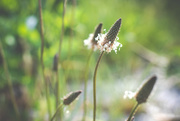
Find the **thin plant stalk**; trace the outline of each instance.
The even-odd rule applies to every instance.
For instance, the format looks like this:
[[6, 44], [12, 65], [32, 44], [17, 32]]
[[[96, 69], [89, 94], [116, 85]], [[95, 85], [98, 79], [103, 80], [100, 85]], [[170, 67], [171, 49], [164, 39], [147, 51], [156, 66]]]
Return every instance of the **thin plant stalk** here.
[[[60, 64], [60, 60], [61, 54], [62, 45], [64, 34], [64, 18], [66, 10], [66, 6], [67, 0], [63, 0], [63, 8], [62, 21], [62, 25], [60, 37], [59, 44], [59, 48], [58, 55], [59, 53], [58, 60], [58, 66]], [[59, 77], [59, 70], [58, 68], [56, 75], [57, 79], [56, 86], [56, 108], [60, 102], [60, 99], [61, 95], [60, 93], [61, 89], [60, 91], [59, 80], [60, 82]], [[60, 111], [59, 115], [60, 119], [62, 115], [62, 111], [60, 109], [59, 113]], [[58, 116], [57, 119], [58, 121]]]
[[9, 73], [8, 68], [5, 57], [2, 45], [1, 46], [1, 41], [0, 44], [0, 53], [2, 57], [3, 62], [3, 66], [5, 73], [5, 74], [8, 84], [10, 91], [10, 95], [13, 105], [13, 107], [18, 118], [19, 118], [19, 114], [20, 116], [19, 112], [16, 102], [14, 94], [13, 89], [11, 78]]
[[64, 97], [63, 101], [64, 102], [59, 105], [58, 106], [56, 110], [56, 111], [52, 117], [50, 121], [54, 121], [53, 120], [56, 116], [62, 107], [63, 105], [67, 106], [71, 104], [82, 92], [83, 91], [79, 90], [77, 91], [71, 92], [65, 97]]
[[[60, 93], [59, 95], [60, 91], [59, 88], [60, 90], [59, 85], [59, 73], [58, 75], [59, 71], [57, 71], [55, 72], [56, 80], [56, 110], [58, 107], [60, 95]], [[57, 119], [58, 121], [58, 116]]]
[[65, 74], [64, 78], [65, 77], [64, 81], [65, 79], [65, 84], [69, 73], [69, 68], [71, 65], [71, 61], [70, 60], [72, 52], [72, 46], [73, 36], [73, 32], [74, 18], [75, 12], [76, 0], [72, 0], [72, 8], [71, 13], [70, 28], [70, 36], [69, 34], [70, 38], [68, 40], [68, 54], [67, 59], [68, 65], [67, 63], [66, 67], [65, 71], [64, 69], [65, 73], [64, 76]]
[[104, 53], [104, 51], [102, 51], [97, 62], [94, 73], [93, 82], [93, 121], [97, 120], [96, 119], [96, 80], [97, 70], [101, 59]]
[[67, 0], [63, 0], [63, 9], [62, 20], [62, 24], [60, 37], [59, 48], [59, 59], [61, 54], [62, 45], [64, 34], [64, 19], [66, 10], [66, 6]]
[[73, 30], [74, 22], [75, 10], [76, 4], [76, 0], [72, 0], [72, 4], [71, 15], [70, 28], [71, 28], [70, 31], [70, 37], [69, 41], [68, 54], [68, 58], [70, 58], [72, 49], [72, 45], [73, 35]]
[[85, 121], [87, 110], [86, 99], [87, 101], [87, 84], [89, 69], [88, 70], [90, 62], [93, 52], [93, 50], [91, 50], [89, 57], [88, 55], [88, 59], [85, 69], [85, 76], [84, 80], [85, 78], [84, 83], [84, 101], [83, 102], [85, 103], [83, 104], [84, 106], [83, 105], [84, 109], [83, 119], [81, 120]]
[[65, 82], [65, 84], [69, 73], [69, 68], [71, 65], [71, 61], [70, 60], [72, 52], [72, 48], [73, 34], [73, 30], [74, 20], [75, 10], [76, 0], [72, 0], [72, 5], [71, 14], [70, 26], [70, 30], [69, 34], [70, 32], [69, 36], [70, 38], [68, 40], [68, 49], [67, 60], [68, 64], [66, 65], [66, 69], [64, 70], [65, 72], [64, 71], [65, 75], [64, 73], [65, 77], [64, 75], [65, 79], [64, 78]]
[[63, 9], [62, 20], [62, 24], [60, 37], [59, 46], [59, 59], [61, 54], [62, 45], [64, 34], [64, 19], [66, 10], [66, 6], [67, 0], [63, 0]]
[[127, 121], [131, 121], [136, 112], [137, 109], [139, 105], [139, 103], [136, 103], [130, 114], [130, 115], [127, 120]]
[[158, 76], [154, 75], [145, 82], [141, 86], [137, 91], [134, 97], [135, 97], [136, 101], [136, 104], [132, 110], [129, 117], [127, 121], [132, 121], [133, 116], [134, 116], [139, 105], [146, 102], [149, 96], [150, 95], [155, 84], [157, 79], [157, 77]]
[[50, 121], [51, 114], [50, 103], [50, 99], [48, 93], [48, 86], [46, 80], [45, 81], [44, 67], [43, 55], [44, 53], [44, 37], [43, 24], [42, 15], [42, 11], [41, 0], [38, 0], [39, 6], [39, 10], [40, 24], [40, 29], [41, 43], [41, 55], [40, 59], [41, 63], [41, 67], [43, 76], [43, 78], [45, 85], [45, 92], [47, 104], [48, 109], [49, 119]]
[[57, 108], [56, 111], [52, 117], [50, 121], [53, 121], [60, 109], [62, 108], [63, 104], [64, 103], [60, 104]]

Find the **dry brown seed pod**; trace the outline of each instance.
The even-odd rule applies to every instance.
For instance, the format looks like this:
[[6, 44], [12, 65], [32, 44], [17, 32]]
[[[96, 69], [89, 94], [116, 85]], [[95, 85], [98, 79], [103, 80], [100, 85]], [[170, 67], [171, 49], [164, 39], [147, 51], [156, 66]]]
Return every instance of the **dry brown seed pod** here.
[[157, 79], [157, 76], [153, 75], [155, 76], [153, 76], [144, 83], [141, 87], [140, 89], [139, 87], [139, 89], [135, 95], [135, 98], [138, 103], [138, 104], [145, 103], [147, 100], [154, 86]]
[[121, 23], [121, 18], [119, 18], [112, 26], [107, 33], [107, 34], [104, 41], [103, 45], [110, 42], [113, 43], [115, 40], [120, 29]]
[[104, 24], [100, 23], [96, 28], [94, 34], [92, 41], [93, 44], [97, 45], [97, 40], [95, 39], [98, 35], [99, 34], [102, 32], [102, 25]]
[[65, 105], [69, 105], [83, 92], [80, 90], [72, 92], [70, 92], [63, 100], [63, 104]]
[[92, 33], [88, 35], [90, 36], [88, 38], [84, 40], [84, 45], [88, 47], [88, 49], [93, 49], [95, 52], [98, 48], [98, 41], [97, 37], [101, 34], [102, 30], [102, 23], [99, 23], [97, 27], [96, 26], [95, 30], [93, 34]]

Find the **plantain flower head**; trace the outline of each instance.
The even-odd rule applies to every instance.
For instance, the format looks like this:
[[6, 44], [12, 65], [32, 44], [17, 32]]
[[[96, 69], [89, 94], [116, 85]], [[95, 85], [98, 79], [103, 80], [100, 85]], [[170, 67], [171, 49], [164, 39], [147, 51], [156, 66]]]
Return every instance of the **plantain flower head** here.
[[154, 75], [151, 77], [142, 85], [141, 86], [137, 91], [135, 95], [135, 98], [136, 100], [139, 104], [144, 103], [146, 102], [149, 96], [150, 95], [155, 84], [157, 79], [157, 76]]
[[65, 98], [64, 96], [63, 103], [65, 105], [69, 105], [83, 92], [80, 90], [72, 92], [70, 92]]
[[102, 29], [102, 23], [100, 23], [96, 28], [94, 34], [91, 33], [91, 35], [90, 33], [88, 39], [84, 40], [84, 45], [88, 47], [88, 49], [93, 49], [95, 52], [98, 48], [97, 40], [95, 39], [98, 35], [99, 34], [101, 33]]
[[98, 42], [98, 47], [100, 50], [101, 51], [106, 51], [108, 53], [112, 51], [113, 50], [114, 50], [116, 54], [118, 49], [119, 51], [121, 46], [122, 48], [122, 44], [116, 41], [119, 39], [117, 36], [120, 29], [121, 23], [121, 18], [117, 20], [107, 33], [103, 34], [98, 34], [98, 37], [97, 35], [96, 39]]
[[141, 104], [146, 102], [149, 96], [150, 95], [155, 84], [157, 79], [157, 77], [158, 76], [154, 75], [151, 77], [140, 86], [136, 92], [126, 91], [125, 90], [124, 98], [128, 98], [127, 97], [130, 99], [135, 98], [138, 104]]

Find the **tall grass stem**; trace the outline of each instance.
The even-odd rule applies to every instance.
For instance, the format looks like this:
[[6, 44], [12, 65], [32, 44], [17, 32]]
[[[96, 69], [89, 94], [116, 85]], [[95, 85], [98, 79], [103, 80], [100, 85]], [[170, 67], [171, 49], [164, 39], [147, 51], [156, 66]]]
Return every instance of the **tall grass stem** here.
[[96, 80], [97, 70], [101, 59], [104, 53], [104, 51], [102, 51], [97, 62], [94, 73], [93, 82], [93, 121], [97, 120], [96, 119]]
[[87, 107], [86, 103], [87, 103], [86, 99], [87, 101], [87, 83], [89, 70], [89, 66], [90, 62], [93, 52], [93, 50], [91, 50], [90, 54], [89, 54], [87, 62], [85, 67], [85, 71], [84, 84], [84, 99], [83, 103], [84, 107], [83, 105], [84, 109], [82, 110], [84, 111], [83, 115], [83, 119], [81, 120], [85, 121], [86, 119]]
[[39, 6], [39, 10], [40, 24], [40, 29], [41, 43], [41, 56], [40, 54], [41, 67], [43, 76], [43, 80], [45, 85], [45, 92], [47, 104], [48, 109], [49, 119], [50, 121], [51, 114], [50, 103], [50, 99], [48, 93], [48, 87], [47, 83], [45, 79], [44, 66], [43, 53], [44, 55], [44, 37], [43, 24], [42, 15], [42, 11], [41, 0], [38, 0]]
[[128, 121], [132, 121], [133, 116], [134, 116], [139, 105], [139, 103], [136, 103], [129, 116], [127, 120]]
[[8, 83], [8, 86], [10, 90], [10, 96], [12, 101], [13, 107], [17, 116], [18, 119], [20, 114], [18, 108], [18, 107], [16, 103], [15, 96], [13, 90], [13, 86], [10, 75], [8, 69], [8, 67], [6, 61], [4, 52], [3, 47], [1, 44], [1, 41], [0, 44], [0, 54], [2, 57], [3, 62], [3, 66], [5, 73], [6, 78]]
[[76, 0], [72, 0], [72, 5], [71, 14], [70, 27], [70, 34], [69, 43], [68, 47], [69, 45], [68, 50], [68, 60], [71, 56], [72, 48], [72, 42], [74, 33], [73, 32], [74, 21], [76, 20], [74, 20], [75, 16], [75, 10], [76, 4]]
[[60, 109], [62, 108], [63, 104], [64, 103], [60, 104], [57, 108], [56, 111], [52, 117], [50, 121], [53, 121]]
[[[64, 18], [66, 10], [66, 6], [67, 0], [63, 0], [63, 7], [62, 20], [62, 24], [60, 37], [59, 44], [59, 48], [58, 55], [59, 53], [58, 60], [58, 66], [60, 64], [61, 58], [60, 60], [61, 55], [62, 45], [64, 34]], [[61, 93], [60, 94], [61, 91], [59, 83], [60, 82], [59, 77], [59, 67], [56, 74], [57, 74], [56, 92], [56, 108], [60, 102], [61, 103], [60, 101]], [[59, 115], [60, 119], [59, 120], [61, 120], [62, 116], [62, 111], [60, 108]], [[58, 116], [57, 119], [58, 120]]]

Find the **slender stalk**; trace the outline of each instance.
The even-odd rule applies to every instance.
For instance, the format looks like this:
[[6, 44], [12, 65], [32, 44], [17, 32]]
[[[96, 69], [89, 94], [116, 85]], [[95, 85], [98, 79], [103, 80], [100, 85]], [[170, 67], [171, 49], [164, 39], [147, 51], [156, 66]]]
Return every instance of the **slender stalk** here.
[[41, 55], [40, 60], [41, 58], [40, 62], [41, 60], [41, 66], [42, 70], [43, 78], [45, 85], [45, 92], [47, 104], [49, 116], [49, 120], [51, 116], [50, 102], [50, 99], [48, 93], [48, 87], [47, 83], [45, 79], [44, 68], [44, 63], [43, 59], [44, 49], [44, 36], [43, 32], [44, 34], [43, 27], [42, 12], [41, 0], [37, 1], [39, 2], [39, 10], [40, 24], [40, 28], [41, 42]]
[[[63, 8], [62, 21], [61, 34], [60, 35], [59, 48], [58, 55], [59, 53], [58, 60], [58, 66], [60, 64], [60, 60], [61, 54], [62, 45], [64, 34], [64, 18], [66, 10], [66, 6], [67, 0], [63, 0]], [[57, 76], [56, 91], [56, 108], [60, 102], [60, 99], [61, 95], [60, 93], [61, 89], [60, 91], [59, 80], [59, 68], [57, 71]], [[62, 112], [60, 109], [59, 113], [60, 111], [59, 116], [61, 119]], [[57, 119], [58, 121], [58, 116]]]
[[128, 117], [127, 121], [131, 121], [133, 116], [134, 116], [139, 105], [139, 103], [136, 103], [136, 104], [132, 110], [129, 117]]
[[84, 105], [83, 103], [84, 107], [84, 110], [83, 119], [81, 120], [85, 121], [87, 110], [86, 102], [87, 96], [87, 84], [89, 69], [88, 70], [90, 62], [92, 56], [93, 50], [91, 50], [89, 57], [88, 55], [88, 59], [85, 69], [85, 75], [84, 80], [85, 78], [84, 83]]
[[73, 30], [74, 22], [75, 10], [76, 4], [76, 0], [72, 0], [72, 4], [71, 15], [70, 28], [70, 37], [69, 41], [68, 54], [68, 58], [70, 58], [72, 49], [72, 45], [73, 35]]
[[57, 108], [56, 111], [52, 117], [50, 121], [53, 121], [60, 109], [62, 108], [63, 104], [64, 103], [60, 104]]
[[0, 43], [0, 54], [2, 57], [3, 62], [3, 66], [5, 73], [6, 78], [8, 82], [8, 84], [10, 91], [10, 95], [13, 105], [13, 107], [18, 118], [19, 118], [19, 114], [20, 116], [19, 112], [16, 102], [14, 94], [13, 89], [11, 78], [9, 73], [8, 68], [5, 57], [3, 48], [1, 44], [1, 41]]
[[56, 108], [58, 107], [59, 101], [59, 97], [58, 99], [59, 95], [58, 97], [59, 93], [58, 87], [59, 83], [59, 76], [58, 78], [59, 74], [58, 76], [58, 71], [55, 72], [56, 80], [56, 84], [55, 82], [56, 86], [55, 84], [56, 92], [55, 90], [56, 98]]
[[[58, 108], [58, 105], [60, 103], [60, 93], [61, 91], [60, 91], [60, 87], [59, 87], [59, 70], [57, 70], [57, 72], [55, 73], [56, 74], [56, 110]], [[59, 114], [59, 117], [56, 117], [57, 120], [58, 120], [58, 118], [61, 118], [61, 113]], [[60, 111], [60, 112], [62, 112]]]
[[102, 51], [97, 62], [94, 73], [93, 82], [93, 121], [97, 120], [96, 119], [96, 80], [97, 70], [101, 59], [104, 53], [104, 51]]
[[43, 69], [44, 67], [43, 60], [44, 46], [44, 39], [43, 30], [43, 26], [42, 13], [42, 9], [41, 11], [42, 7], [41, 4], [41, 0], [39, 0], [39, 10], [40, 24], [40, 29], [41, 43], [41, 55], [40, 60], [41, 58], [41, 65]]
[[71, 15], [71, 19], [69, 23], [70, 23], [70, 30], [69, 34], [70, 32], [69, 36], [70, 38], [68, 40], [68, 49], [67, 60], [68, 64], [67, 64], [65, 69], [64, 70], [65, 75], [64, 73], [65, 76], [64, 77], [65, 82], [64, 82], [65, 84], [69, 74], [69, 68], [71, 65], [71, 61], [70, 60], [72, 52], [72, 48], [73, 34], [73, 30], [74, 20], [75, 10], [76, 0], [72, 0], [72, 4]]
[[62, 45], [64, 34], [64, 18], [66, 10], [66, 6], [67, 0], [63, 0], [63, 9], [62, 20], [62, 24], [60, 37], [59, 50], [59, 57], [60, 59], [61, 49], [62, 49]]

